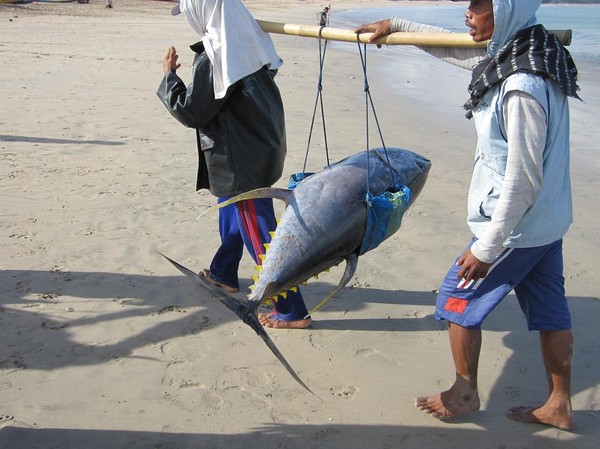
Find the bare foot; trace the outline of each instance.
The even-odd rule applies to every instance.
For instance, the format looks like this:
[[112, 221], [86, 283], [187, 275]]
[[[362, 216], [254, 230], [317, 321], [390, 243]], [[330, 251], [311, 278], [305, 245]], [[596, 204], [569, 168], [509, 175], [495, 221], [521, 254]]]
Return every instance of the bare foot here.
[[421, 397], [416, 399], [416, 407], [422, 411], [438, 419], [442, 420], [478, 411], [480, 407], [480, 401], [477, 392], [466, 394], [459, 394], [452, 388], [439, 394], [426, 397]]
[[210, 271], [207, 269], [205, 269], [197, 274], [206, 281], [222, 289], [226, 292], [231, 293], [236, 293], [240, 290], [238, 288], [232, 287], [225, 284], [219, 282], [212, 277]]
[[264, 313], [258, 313], [258, 318], [261, 324], [265, 327], [283, 329], [305, 329], [310, 327], [312, 323], [312, 318], [290, 321], [284, 321], [276, 319], [277, 312], [275, 311], [266, 314]]
[[535, 423], [544, 424], [564, 430], [570, 430], [573, 425], [573, 418], [570, 406], [564, 407], [551, 407], [548, 403], [540, 407], [520, 406], [511, 408], [507, 413], [507, 418], [524, 423]]

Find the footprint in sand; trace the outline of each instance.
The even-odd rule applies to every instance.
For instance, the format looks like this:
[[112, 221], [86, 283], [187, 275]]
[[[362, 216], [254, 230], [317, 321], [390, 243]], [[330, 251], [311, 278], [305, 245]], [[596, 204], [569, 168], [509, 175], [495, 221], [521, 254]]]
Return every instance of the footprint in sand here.
[[519, 399], [520, 397], [519, 389], [513, 386], [510, 386], [505, 388], [504, 389], [503, 391], [505, 396], [509, 399], [514, 400], [512, 401]]
[[187, 324], [185, 331], [185, 335], [190, 334], [196, 335], [200, 333], [204, 330], [212, 326], [212, 322], [208, 316], [202, 316]]
[[393, 359], [392, 357], [382, 353], [377, 350], [370, 348], [364, 348], [356, 351], [356, 356], [369, 357], [376, 357], [378, 358], [387, 364], [393, 366], [398, 366], [402, 364], [398, 361]]
[[41, 327], [45, 329], [55, 330], [59, 330], [68, 327], [69, 325], [68, 323], [64, 323], [48, 322], [44, 321], [43, 323], [42, 321]]
[[24, 363], [23, 359], [20, 355], [16, 354], [11, 354], [7, 360], [0, 361], [0, 372], [5, 373], [11, 373], [22, 370], [27, 368], [26, 364]]
[[343, 385], [330, 388], [330, 392], [332, 396], [338, 396], [344, 398], [350, 399], [354, 397], [359, 391], [357, 387], [349, 385]]
[[188, 312], [184, 309], [182, 309], [178, 306], [174, 305], [170, 305], [162, 308], [156, 312], [152, 312], [151, 315], [156, 315], [154, 314], [161, 315], [170, 312], [184, 313]]
[[0, 424], [2, 424], [9, 421], [11, 421], [15, 418], [11, 415], [0, 415]]
[[273, 423], [280, 425], [288, 425], [308, 422], [306, 418], [301, 411], [295, 409], [278, 407], [271, 410], [271, 418]]
[[322, 335], [310, 332], [308, 336], [309, 342], [313, 348], [319, 350], [328, 348], [332, 346], [333, 342], [332, 338], [327, 337], [323, 337]]
[[200, 384], [186, 388], [173, 390], [172, 392], [165, 392], [165, 399], [170, 400], [176, 406], [186, 411], [195, 413], [199, 415], [215, 413], [215, 411], [220, 410], [224, 403], [223, 399], [218, 393], [211, 390], [205, 386]]

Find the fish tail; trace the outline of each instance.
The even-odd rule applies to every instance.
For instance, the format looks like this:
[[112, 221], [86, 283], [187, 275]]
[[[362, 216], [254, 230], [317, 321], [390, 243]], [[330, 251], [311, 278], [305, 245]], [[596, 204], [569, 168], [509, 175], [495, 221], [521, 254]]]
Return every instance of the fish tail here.
[[244, 323], [251, 327], [261, 338], [276, 357], [294, 379], [305, 389], [312, 394], [316, 396], [314, 392], [308, 387], [291, 366], [266, 332], [264, 328], [258, 319], [256, 312], [256, 308], [249, 304], [248, 304], [244, 314], [245, 315], [240, 317]]
[[236, 314], [241, 320], [255, 331], [261, 338], [294, 379], [304, 388], [312, 394], [316, 396], [297, 374], [271, 339], [258, 319], [256, 311], [261, 301], [243, 301], [230, 295], [220, 288], [208, 282], [196, 273], [161, 253], [159, 253], [181, 272], [208, 291], [230, 310]]

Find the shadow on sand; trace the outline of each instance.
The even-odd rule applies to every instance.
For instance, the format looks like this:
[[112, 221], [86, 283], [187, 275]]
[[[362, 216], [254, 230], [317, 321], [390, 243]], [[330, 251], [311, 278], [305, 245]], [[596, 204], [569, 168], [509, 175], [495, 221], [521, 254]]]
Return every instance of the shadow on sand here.
[[[12, 270], [1, 270], [0, 275], [0, 370], [29, 369], [50, 370], [72, 365], [98, 365], [109, 359], [130, 356], [137, 348], [200, 332], [212, 326], [222, 325], [238, 319], [208, 294], [181, 275], [167, 276], [136, 275], [113, 273]], [[170, 433], [116, 430], [70, 429], [33, 429], [17, 422], [5, 422], [0, 429], [0, 449], [71, 448], [178, 448], [304, 448], [383, 448], [387, 447], [422, 448], [438, 446], [451, 447], [464, 448], [465, 444], [475, 447], [582, 448], [596, 449], [600, 440], [600, 413], [592, 406], [591, 410], [575, 411], [577, 428], [570, 443], [537, 435], [545, 427], [512, 423], [497, 430], [485, 410], [469, 420], [480, 426], [483, 430], [466, 430], [445, 426], [439, 429], [398, 426], [320, 425], [291, 426], [274, 424], [242, 435], [223, 435], [196, 433]], [[510, 404], [510, 393], [515, 377], [533, 388], [526, 393], [533, 398], [545, 396], [545, 385], [536, 334], [527, 331], [515, 301], [507, 298], [487, 320], [485, 332], [508, 332], [504, 338], [505, 346], [516, 349], [499, 374], [487, 402], [494, 402], [494, 409]], [[600, 301], [596, 298], [570, 298], [575, 323], [576, 353], [574, 366], [573, 395], [598, 388], [600, 381], [599, 343], [595, 329], [577, 324], [594, 322], [583, 318], [600, 316]], [[116, 320], [170, 312], [185, 312], [112, 344], [88, 347], [71, 339], [69, 328], [76, 326], [92, 326]], [[394, 291], [367, 288], [348, 288], [326, 306], [328, 311], [351, 311], [351, 317], [368, 302], [409, 305], [416, 307], [431, 306], [435, 299], [431, 292]], [[340, 330], [412, 332], [439, 330], [440, 325], [429, 315], [424, 317], [344, 318], [337, 320], [315, 318], [315, 331]], [[87, 300], [115, 302], [114, 312], [78, 314], [67, 320], [56, 318], [38, 307], [57, 305], [63, 310], [72, 301], [82, 308]], [[54, 352], [59, 353], [69, 346], [78, 348], [79, 357], [48, 357]], [[319, 292], [328, 291], [331, 285], [314, 283]], [[42, 327], [47, 332], [32, 332]]]

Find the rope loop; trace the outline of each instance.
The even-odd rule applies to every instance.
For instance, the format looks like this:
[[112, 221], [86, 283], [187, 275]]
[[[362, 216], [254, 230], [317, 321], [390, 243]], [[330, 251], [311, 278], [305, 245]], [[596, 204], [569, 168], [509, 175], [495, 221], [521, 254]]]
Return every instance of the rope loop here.
[[363, 71], [364, 81], [365, 103], [366, 144], [367, 160], [367, 199], [370, 194], [370, 175], [369, 152], [369, 107], [370, 105], [381, 142], [386, 158], [387, 164], [393, 180], [393, 171], [384, 141], [383, 136], [370, 91], [367, 74], [367, 45], [363, 43], [364, 51], [363, 55], [363, 48], [361, 48], [360, 36], [358, 33], [356, 36], [360, 59]]
[[303, 173], [306, 173], [306, 169], [314, 125], [316, 117], [317, 108], [320, 104], [320, 108], [322, 120], [324, 141], [327, 165], [328, 168], [330, 165], [326, 127], [322, 92], [323, 94], [323, 84], [322, 86], [324, 68], [324, 64], [327, 47], [327, 39], [323, 39], [322, 32], [325, 26], [320, 26], [318, 37], [319, 49], [319, 73], [317, 85], [317, 94], [315, 100], [309, 133], [303, 169]]

